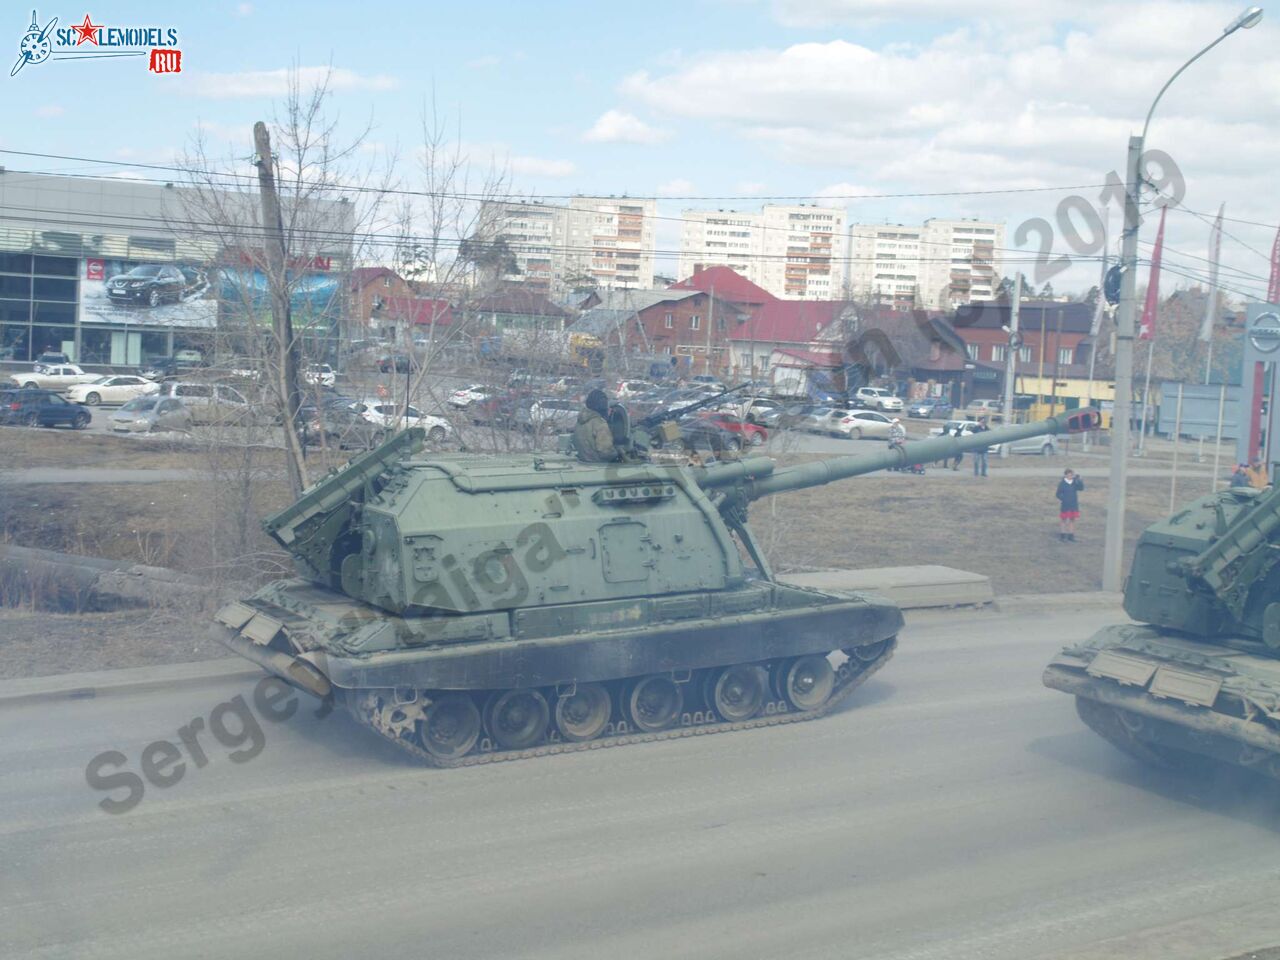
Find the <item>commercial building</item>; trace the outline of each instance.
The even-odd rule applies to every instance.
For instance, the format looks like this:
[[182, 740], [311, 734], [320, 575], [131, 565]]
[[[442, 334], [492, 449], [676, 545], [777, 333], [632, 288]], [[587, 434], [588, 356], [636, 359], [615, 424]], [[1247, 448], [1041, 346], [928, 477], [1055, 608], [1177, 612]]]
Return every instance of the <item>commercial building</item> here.
[[849, 227], [850, 261], [848, 295], [857, 299], [869, 299], [901, 309], [916, 307], [933, 310], [950, 310], [962, 305], [994, 299], [998, 287], [1004, 238], [1004, 224], [966, 219], [932, 219], [917, 226], [856, 224]]
[[[252, 193], [218, 193], [216, 198], [174, 185], [9, 172], [0, 169], [0, 361], [29, 361], [45, 350], [60, 350], [85, 365], [137, 366], [178, 349], [219, 350], [219, 335], [243, 335], [247, 313], [269, 324], [265, 279], [260, 271], [262, 235]], [[317, 337], [333, 336], [343, 311], [345, 285], [338, 280], [349, 267], [353, 215], [346, 202], [325, 200], [286, 209], [285, 217], [302, 232], [320, 238], [306, 256], [292, 262], [294, 328]]]
[[578, 286], [590, 285], [606, 289], [645, 289], [653, 286], [654, 274], [656, 200], [582, 196], [571, 198], [567, 205], [515, 202], [489, 202], [483, 206], [480, 218], [484, 235], [503, 239], [514, 255], [518, 271], [508, 279], [524, 281], [551, 295], [559, 295]]
[[808, 205], [765, 204], [759, 213], [736, 211], [683, 210], [678, 273], [686, 277], [714, 266], [727, 267], [781, 299], [830, 299], [843, 295], [848, 246], [843, 209]]

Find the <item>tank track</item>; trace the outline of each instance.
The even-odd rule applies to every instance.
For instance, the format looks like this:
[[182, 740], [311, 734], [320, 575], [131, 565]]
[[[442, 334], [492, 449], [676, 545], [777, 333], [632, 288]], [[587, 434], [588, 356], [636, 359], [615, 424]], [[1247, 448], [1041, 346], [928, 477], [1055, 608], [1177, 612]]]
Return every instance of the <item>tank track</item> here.
[[626, 722], [612, 721], [603, 735], [585, 742], [570, 742], [559, 739], [554, 728], [548, 741], [530, 748], [507, 750], [496, 749], [486, 738], [482, 740], [475, 751], [455, 759], [443, 759], [423, 749], [404, 730], [396, 731], [381, 722], [368, 697], [350, 696], [344, 698], [345, 705], [359, 723], [413, 756], [425, 765], [438, 768], [453, 768], [608, 748], [619, 746], [722, 733], [817, 719], [829, 713], [892, 658], [898, 642], [895, 637], [883, 641], [885, 648], [870, 661], [851, 656], [837, 668], [832, 693], [824, 704], [812, 710], [797, 711], [780, 699], [767, 701], [760, 714], [747, 720], [729, 722], [717, 719], [711, 711], [682, 714], [679, 724], [661, 731], [641, 733], [631, 732]]

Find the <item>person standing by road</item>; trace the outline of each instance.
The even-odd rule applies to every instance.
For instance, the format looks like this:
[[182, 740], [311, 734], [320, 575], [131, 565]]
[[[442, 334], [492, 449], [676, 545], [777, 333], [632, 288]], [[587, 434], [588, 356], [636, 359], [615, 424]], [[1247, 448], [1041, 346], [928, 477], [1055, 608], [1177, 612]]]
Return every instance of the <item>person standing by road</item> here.
[[[955, 454], [951, 469], [956, 472], [963, 459], [964, 453], [960, 451]], [[964, 435], [963, 426], [962, 422], [957, 422], [952, 431], [952, 436], [959, 438]]]
[[[988, 477], [988, 447], [980, 447], [973, 451], [974, 476]], [[973, 431], [974, 435], [984, 432], [990, 432], [986, 417], [981, 417]]]
[[1059, 520], [1060, 524], [1059, 540], [1065, 542], [1075, 542], [1074, 525], [1080, 514], [1079, 507], [1079, 494], [1084, 488], [1082, 478], [1078, 477], [1071, 468], [1067, 468], [1057, 488], [1056, 497], [1060, 504]]

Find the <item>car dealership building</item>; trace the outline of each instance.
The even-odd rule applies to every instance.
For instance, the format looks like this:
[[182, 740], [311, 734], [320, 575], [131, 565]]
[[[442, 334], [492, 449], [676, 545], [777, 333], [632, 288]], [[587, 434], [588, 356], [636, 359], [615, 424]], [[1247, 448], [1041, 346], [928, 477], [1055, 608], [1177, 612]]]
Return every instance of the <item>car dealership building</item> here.
[[[214, 194], [168, 183], [24, 173], [0, 169], [0, 361], [26, 362], [47, 350], [62, 351], [81, 364], [134, 367], [187, 348], [207, 354], [224, 351], [219, 338], [233, 331], [244, 332], [247, 312], [269, 326], [265, 280], [255, 266], [262, 246], [255, 188]], [[318, 241], [302, 265], [295, 265], [293, 291], [295, 324], [320, 336], [335, 334], [345, 285], [339, 279], [349, 269], [352, 210], [344, 200], [308, 201], [307, 208]], [[229, 211], [248, 226], [239, 233], [222, 221]]]

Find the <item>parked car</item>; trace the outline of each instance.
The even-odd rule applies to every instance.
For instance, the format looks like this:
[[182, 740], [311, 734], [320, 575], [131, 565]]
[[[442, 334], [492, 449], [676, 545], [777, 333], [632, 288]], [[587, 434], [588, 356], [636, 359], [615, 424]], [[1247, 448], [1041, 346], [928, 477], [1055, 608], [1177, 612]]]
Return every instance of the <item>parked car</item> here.
[[948, 402], [939, 398], [922, 398], [907, 405], [906, 412], [909, 417], [929, 419], [934, 418], [950, 418], [954, 411], [953, 406]]
[[890, 412], [899, 412], [903, 410], [904, 406], [902, 399], [886, 388], [868, 387], [860, 387], [856, 392], [852, 400], [862, 408]]
[[175, 357], [161, 357], [153, 358], [139, 374], [144, 377], [156, 381], [181, 375], [199, 367], [199, 363]]
[[724, 430], [740, 437], [745, 444], [752, 445], [760, 445], [768, 439], [768, 431], [757, 424], [742, 419], [730, 413], [724, 412], [699, 412], [699, 418], [707, 421]]
[[783, 405], [782, 410], [779, 415], [778, 426], [795, 429], [803, 429], [802, 422], [814, 411], [824, 405], [810, 402], [791, 402]]
[[108, 422], [110, 430], [117, 433], [147, 433], [171, 430], [189, 431], [194, 423], [191, 412], [178, 398], [147, 395], [132, 399], [113, 413]]
[[317, 411], [311, 410], [312, 416], [304, 422], [306, 426], [304, 437], [306, 443], [319, 444], [323, 438], [325, 445], [341, 449], [346, 448], [364, 450], [369, 450], [379, 445], [386, 437], [387, 428], [371, 422], [360, 413], [350, 407], [330, 406]]
[[80, 366], [72, 364], [54, 365], [39, 364], [31, 371], [14, 374], [9, 378], [15, 385], [28, 389], [39, 389], [63, 391], [77, 384], [93, 382], [99, 378], [98, 374], [86, 373]]
[[204, 361], [203, 354], [200, 350], [194, 349], [180, 349], [175, 351], [173, 355], [174, 359], [180, 363], [189, 364], [193, 366], [198, 366], [202, 365]]
[[713, 392], [719, 393], [727, 389], [726, 385], [716, 377], [709, 375], [695, 375], [690, 380], [690, 384], [701, 386], [708, 388]]
[[576, 423], [581, 404], [570, 400], [554, 398], [539, 398], [527, 404], [522, 404], [516, 407], [514, 420], [517, 425], [524, 429], [538, 433], [553, 433], [572, 430]]
[[472, 384], [452, 392], [449, 396], [447, 402], [452, 406], [459, 409], [465, 409], [474, 403], [485, 400], [498, 394], [497, 388], [482, 384]]
[[90, 412], [77, 404], [73, 404], [51, 390], [18, 388], [0, 390], [0, 423], [31, 426], [67, 426], [80, 430], [88, 425], [91, 419]]
[[101, 403], [120, 404], [140, 396], [158, 392], [159, 385], [138, 375], [112, 375], [99, 377], [91, 383], [73, 385], [66, 392], [67, 398], [73, 402], [93, 406]]
[[142, 264], [107, 281], [106, 290], [109, 299], [113, 301], [144, 304], [151, 307], [155, 307], [165, 302], [179, 302], [188, 282], [178, 267], [170, 265]]
[[70, 358], [65, 352], [47, 351], [41, 353], [34, 362], [36, 368], [52, 365], [63, 365], [71, 362]]
[[188, 381], [169, 381], [162, 385], [159, 395], [179, 399], [190, 413], [195, 424], [242, 422], [253, 419], [254, 407], [238, 390], [226, 384]]
[[737, 414], [752, 423], [771, 429], [780, 426], [784, 411], [784, 407], [781, 402], [765, 397], [748, 397], [746, 400], [735, 405]]
[[413, 426], [422, 427], [426, 432], [426, 440], [433, 445], [438, 445], [444, 442], [454, 434], [453, 426], [445, 418], [422, 413], [415, 406], [379, 400], [355, 401], [350, 408], [371, 423], [384, 428], [398, 430]]
[[554, 380], [548, 387], [550, 393], [561, 395], [571, 395], [575, 396], [581, 394], [583, 390], [583, 382], [581, 378], [572, 376], [565, 376]]
[[833, 417], [830, 424], [833, 432], [852, 439], [888, 439], [893, 419], [880, 412], [864, 410], [846, 410], [838, 417]]
[[648, 381], [635, 379], [620, 380], [614, 393], [615, 398], [620, 401], [625, 401], [641, 395], [653, 389], [654, 385]]
[[990, 419], [994, 415], [1001, 415], [1004, 403], [998, 399], [978, 399], [970, 402], [965, 409], [965, 415], [974, 420], [982, 416], [986, 416]]
[[408, 373], [411, 367], [411, 357], [407, 354], [397, 353], [383, 355], [378, 359], [377, 364], [379, 371], [383, 373]]
[[310, 385], [317, 385], [325, 387], [333, 387], [336, 383], [336, 373], [328, 363], [310, 363], [306, 369], [303, 376], [306, 383]]
[[736, 452], [742, 449], [743, 441], [740, 436], [722, 428], [710, 420], [695, 416], [691, 416], [677, 421], [681, 434], [683, 445], [704, 455], [709, 454], [716, 458], [726, 452]]

